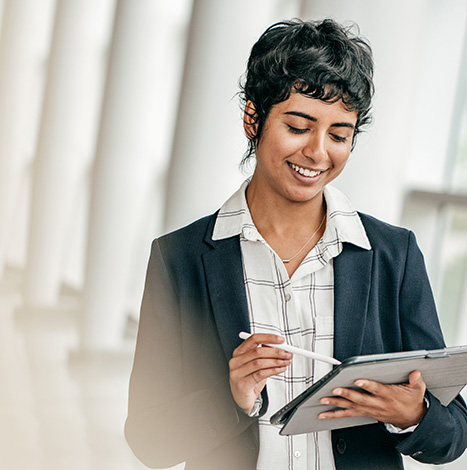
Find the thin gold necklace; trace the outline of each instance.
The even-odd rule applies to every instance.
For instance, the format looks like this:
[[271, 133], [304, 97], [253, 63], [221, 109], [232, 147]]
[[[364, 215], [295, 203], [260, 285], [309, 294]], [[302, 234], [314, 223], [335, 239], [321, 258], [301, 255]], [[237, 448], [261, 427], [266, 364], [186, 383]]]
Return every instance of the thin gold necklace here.
[[317, 229], [306, 242], [299, 250], [296, 254], [289, 259], [282, 259], [283, 264], [284, 263], [288, 263], [290, 262], [298, 256], [305, 248], [308, 244], [320, 230], [325, 220], [326, 216], [326, 211]]

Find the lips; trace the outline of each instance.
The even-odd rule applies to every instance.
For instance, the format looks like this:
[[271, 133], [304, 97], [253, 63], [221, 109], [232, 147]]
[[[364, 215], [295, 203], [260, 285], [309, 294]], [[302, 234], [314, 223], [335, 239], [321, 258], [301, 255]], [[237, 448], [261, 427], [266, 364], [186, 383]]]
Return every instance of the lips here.
[[298, 165], [288, 162], [289, 166], [295, 171], [298, 173], [303, 176], [312, 178], [317, 176], [324, 172], [320, 170], [312, 170], [298, 166]]

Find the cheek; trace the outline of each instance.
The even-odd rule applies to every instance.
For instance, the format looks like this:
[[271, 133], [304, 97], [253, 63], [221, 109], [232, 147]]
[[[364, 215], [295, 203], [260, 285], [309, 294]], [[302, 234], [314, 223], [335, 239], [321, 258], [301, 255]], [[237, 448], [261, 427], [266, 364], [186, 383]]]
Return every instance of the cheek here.
[[257, 148], [257, 159], [268, 165], [280, 166], [284, 160], [288, 158], [300, 149], [300, 144], [289, 139], [285, 138], [278, 138], [276, 139], [271, 139], [263, 141]]
[[342, 170], [345, 166], [350, 156], [350, 148], [348, 149], [342, 150], [338, 150], [334, 152], [333, 151], [332, 158], [331, 156], [334, 166], [335, 169]]
[[273, 152], [278, 161], [281, 160], [287, 159], [298, 152], [300, 152], [306, 144], [303, 139], [297, 138], [290, 138], [289, 136], [285, 136], [282, 138], [278, 138], [271, 142], [271, 152]]

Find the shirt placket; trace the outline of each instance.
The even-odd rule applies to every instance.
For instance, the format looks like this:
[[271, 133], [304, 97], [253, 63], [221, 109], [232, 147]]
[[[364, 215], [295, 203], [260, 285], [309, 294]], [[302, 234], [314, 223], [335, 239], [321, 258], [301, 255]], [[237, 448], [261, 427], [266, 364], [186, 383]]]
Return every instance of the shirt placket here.
[[[287, 344], [294, 344], [292, 334], [300, 330], [299, 312], [297, 310], [297, 304], [291, 281], [283, 263], [276, 258], [275, 263], [274, 270], [277, 274], [276, 282], [278, 287], [278, 307], [282, 313], [281, 315], [283, 324], [282, 329], [287, 339]], [[308, 470], [307, 463], [307, 440], [306, 435], [297, 435], [288, 437], [288, 442], [289, 468], [296, 470]], [[294, 360], [286, 372], [287, 381], [286, 379], [285, 402], [288, 402], [297, 395], [297, 385], [293, 381], [293, 377], [299, 376], [300, 377], [306, 374], [302, 361]]]

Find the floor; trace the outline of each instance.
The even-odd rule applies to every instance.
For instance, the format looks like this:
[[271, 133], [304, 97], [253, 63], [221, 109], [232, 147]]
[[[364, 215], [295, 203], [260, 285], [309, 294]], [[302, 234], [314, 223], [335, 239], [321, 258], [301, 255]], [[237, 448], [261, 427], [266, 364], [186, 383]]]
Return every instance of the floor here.
[[130, 374], [134, 344], [134, 336], [127, 339], [118, 357], [101, 357], [83, 362], [76, 353], [78, 341], [75, 317], [68, 310], [70, 298], [64, 311], [46, 312], [21, 312], [18, 308], [20, 304], [19, 276], [9, 273], [0, 285], [0, 468], [11, 470], [135, 470], [147, 468], [133, 456], [123, 437], [123, 427], [126, 414], [128, 379]]
[[[123, 437], [123, 427], [126, 414], [127, 390], [134, 346], [134, 334], [129, 334], [119, 356], [97, 357], [83, 362], [76, 353], [78, 341], [75, 315], [71, 314], [74, 297], [64, 295], [62, 303], [64, 309], [51, 312], [21, 312], [18, 308], [20, 304], [20, 277], [14, 272], [8, 274], [0, 283], [0, 468], [11, 470], [141, 470], [147, 468], [132, 455]], [[466, 468], [467, 456], [456, 462], [436, 469], [460, 470]], [[418, 470], [435, 468], [409, 460], [405, 463], [407, 470]], [[172, 470], [183, 470], [182, 464]]]

